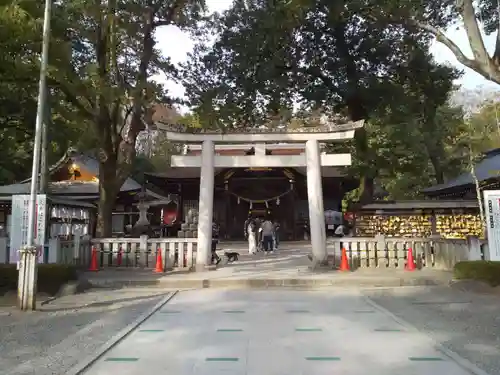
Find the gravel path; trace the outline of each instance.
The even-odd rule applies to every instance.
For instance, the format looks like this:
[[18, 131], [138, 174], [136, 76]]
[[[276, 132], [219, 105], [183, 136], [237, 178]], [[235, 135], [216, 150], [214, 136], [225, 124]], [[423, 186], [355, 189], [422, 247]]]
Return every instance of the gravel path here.
[[459, 291], [448, 287], [408, 287], [376, 290], [365, 290], [364, 294], [378, 304], [411, 324], [418, 329], [428, 334], [447, 348], [473, 363], [483, 370], [492, 375], [500, 374], [500, 297], [496, 295], [482, 295]]
[[25, 313], [4, 309], [0, 310], [0, 374], [17, 375], [35, 374], [40, 375], [62, 375], [84, 358], [90, 355], [117, 333], [154, 306], [165, 296], [166, 292], [160, 294], [158, 290], [125, 289], [121, 290], [99, 290], [80, 295], [64, 297], [42, 307], [41, 311]]

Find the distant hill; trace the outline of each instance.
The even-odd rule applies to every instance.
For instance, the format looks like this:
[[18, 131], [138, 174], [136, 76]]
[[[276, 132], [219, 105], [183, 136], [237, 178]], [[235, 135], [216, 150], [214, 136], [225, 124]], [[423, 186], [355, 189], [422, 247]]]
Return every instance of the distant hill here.
[[500, 101], [500, 85], [498, 89], [487, 87], [483, 87], [481, 86], [475, 89], [466, 89], [462, 88], [454, 92], [451, 97], [450, 101], [453, 105], [462, 106], [467, 113], [472, 113], [477, 112], [484, 103], [488, 101], [494, 101], [492, 100]]

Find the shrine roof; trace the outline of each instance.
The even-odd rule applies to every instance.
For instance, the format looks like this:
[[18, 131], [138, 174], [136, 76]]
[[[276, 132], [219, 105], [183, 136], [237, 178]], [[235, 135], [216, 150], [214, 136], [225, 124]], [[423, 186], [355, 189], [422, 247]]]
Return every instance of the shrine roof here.
[[369, 211], [376, 210], [406, 210], [410, 209], [414, 210], [433, 209], [446, 209], [475, 208], [479, 207], [477, 201], [469, 200], [416, 200], [414, 201], [384, 201], [367, 204], [362, 206], [360, 210], [365, 210]]
[[[83, 194], [90, 195], [99, 195], [99, 183], [90, 181], [61, 181], [59, 182], [50, 182], [48, 188], [49, 194], [64, 195], [79, 195]], [[22, 183], [0, 186], [0, 195], [7, 195], [30, 194], [31, 182]], [[121, 192], [133, 192], [141, 190], [141, 186], [137, 184], [132, 186], [125, 184], [121, 187]]]
[[[69, 164], [70, 163], [77, 164], [95, 176], [99, 176], [99, 162], [94, 158], [88, 155], [79, 152], [73, 148], [69, 148], [66, 152], [56, 163], [48, 168], [49, 175], [52, 175]], [[98, 194], [98, 183], [97, 186], [97, 190], [95, 190], [95, 183], [90, 182], [86, 185], [79, 181], [69, 181], [73, 185], [79, 187], [72, 188], [78, 191], [83, 191], [83, 194], [96, 191]], [[127, 178], [121, 188], [120, 192], [129, 191], [141, 190], [141, 185], [131, 178]], [[31, 177], [22, 181], [18, 184], [8, 185], [6, 186], [23, 185], [30, 182]], [[68, 181], [61, 181], [54, 184], [69, 182]], [[60, 188], [55, 186], [56, 190]], [[25, 194], [23, 193], [15, 193], [18, 194]], [[0, 190], [0, 194], [2, 194], [1, 189]], [[26, 185], [30, 187], [30, 184]]]
[[[500, 176], [500, 148], [497, 148], [484, 153], [483, 159], [476, 164], [474, 168], [475, 170], [475, 176], [479, 182], [490, 180], [499, 180]], [[466, 172], [443, 184], [439, 184], [422, 190], [423, 193], [427, 195], [438, 195], [447, 191], [465, 188], [475, 184], [471, 172]]]

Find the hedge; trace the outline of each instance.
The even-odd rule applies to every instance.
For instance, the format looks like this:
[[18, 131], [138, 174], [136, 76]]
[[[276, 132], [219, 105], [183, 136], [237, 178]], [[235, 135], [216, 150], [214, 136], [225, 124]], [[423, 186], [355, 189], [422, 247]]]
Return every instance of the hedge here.
[[[37, 267], [38, 276], [37, 281], [37, 291], [40, 292], [55, 295], [64, 284], [79, 279], [76, 266], [55, 264], [39, 264]], [[0, 264], [0, 294], [17, 289], [18, 279], [18, 272], [16, 268], [16, 264]]]
[[500, 261], [464, 261], [456, 264], [454, 268], [454, 277], [457, 279], [462, 279], [477, 280], [485, 282], [492, 286], [496, 286], [500, 285]]

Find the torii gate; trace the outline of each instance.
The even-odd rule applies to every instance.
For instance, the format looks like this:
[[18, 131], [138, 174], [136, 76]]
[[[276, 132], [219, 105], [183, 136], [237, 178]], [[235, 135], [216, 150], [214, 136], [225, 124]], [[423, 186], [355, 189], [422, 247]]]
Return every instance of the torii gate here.
[[[200, 129], [181, 125], [158, 123], [157, 128], [166, 132], [167, 139], [174, 142], [185, 143], [201, 143], [202, 151], [200, 156], [175, 155], [171, 157], [171, 165], [177, 167], [201, 167], [199, 206], [198, 233], [196, 268], [203, 271], [211, 262], [211, 251], [214, 187], [215, 168], [226, 167], [240, 168], [247, 167], [307, 167], [307, 186], [313, 262], [320, 262], [326, 259], [327, 255], [321, 171], [321, 166], [347, 166], [351, 164], [351, 154], [320, 154], [319, 142], [339, 142], [354, 138], [356, 129], [363, 128], [364, 120], [340, 125], [324, 125], [316, 127], [306, 127], [289, 130], [285, 129], [233, 129], [225, 131]], [[215, 155], [214, 143], [254, 143], [255, 155], [247, 156], [229, 156]], [[305, 143], [305, 154], [297, 155], [266, 155], [266, 143]]]

